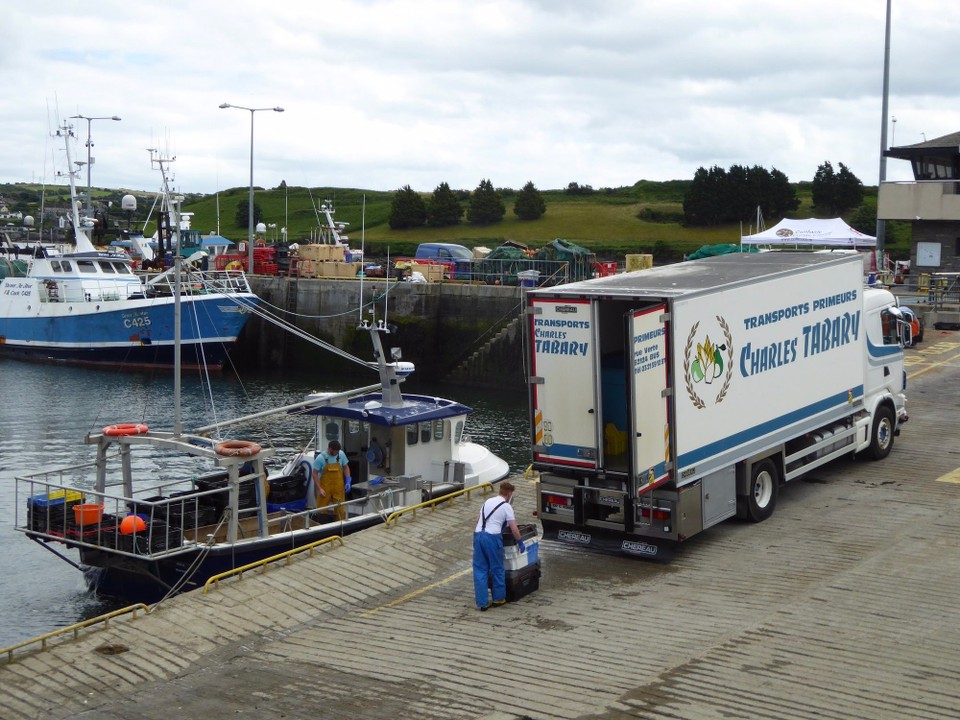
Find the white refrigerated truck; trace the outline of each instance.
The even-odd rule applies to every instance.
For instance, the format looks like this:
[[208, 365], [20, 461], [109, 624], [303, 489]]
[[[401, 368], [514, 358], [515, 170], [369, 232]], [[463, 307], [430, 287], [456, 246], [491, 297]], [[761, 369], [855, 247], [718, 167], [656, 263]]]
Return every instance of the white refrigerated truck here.
[[546, 538], [649, 557], [663, 557], [676, 544], [734, 515], [758, 523], [773, 514], [780, 485], [845, 454], [884, 459], [907, 418], [902, 344], [910, 338], [892, 293], [864, 287], [862, 261], [856, 254], [770, 252], [721, 256], [528, 292], [526, 304], [533, 466], [539, 473], [538, 510]]

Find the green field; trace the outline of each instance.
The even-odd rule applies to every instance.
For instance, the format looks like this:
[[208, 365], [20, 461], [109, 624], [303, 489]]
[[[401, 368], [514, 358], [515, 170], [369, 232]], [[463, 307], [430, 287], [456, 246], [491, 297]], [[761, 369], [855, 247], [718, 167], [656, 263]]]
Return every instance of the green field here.
[[[349, 223], [348, 232], [352, 248], [364, 244], [367, 257], [411, 255], [420, 242], [448, 242], [493, 248], [510, 239], [537, 249], [559, 237], [594, 250], [601, 259], [621, 259], [627, 253], [652, 253], [657, 263], [675, 261], [704, 245], [738, 242], [742, 230], [740, 224], [711, 227], [687, 227], [678, 222], [654, 222], [640, 217], [678, 218], [682, 215], [684, 194], [691, 181], [650, 182], [641, 181], [630, 187], [597, 190], [588, 194], [572, 195], [563, 190], [541, 190], [547, 206], [546, 214], [537, 221], [521, 221], [512, 213], [515, 191], [504, 191], [503, 198], [507, 212], [502, 222], [484, 226], [466, 224], [442, 228], [425, 227], [400, 231], [391, 230], [388, 223], [393, 193], [355, 189], [291, 187], [255, 190], [255, 201], [266, 224], [277, 226], [268, 230], [266, 240], [271, 243], [284, 225], [289, 228], [288, 240], [301, 242], [314, 237], [319, 223], [317, 210], [322, 202], [333, 201], [338, 221]], [[187, 195], [182, 209], [194, 213], [193, 227], [205, 233], [216, 231], [218, 211], [220, 234], [232, 240], [246, 240], [247, 227], [236, 224], [237, 206], [248, 204], [248, 188], [239, 186], [213, 195]], [[894, 258], [909, 257], [910, 241], [909, 225], [888, 223], [887, 249]], [[810, 183], [795, 184], [801, 205], [791, 218], [818, 217], [811, 205]], [[133, 218], [133, 227], [141, 227], [153, 202], [153, 196], [138, 191], [138, 217]], [[113, 200], [116, 209], [125, 190], [94, 189], [95, 200]], [[26, 196], [32, 185], [0, 185], [0, 196]], [[109, 226], [126, 223], [121, 211], [112, 211]], [[755, 231], [756, 218], [743, 218], [743, 233]], [[866, 201], [875, 203], [876, 187], [865, 188]], [[773, 226], [780, 218], [765, 218], [765, 227]], [[153, 226], [148, 223], [147, 234], [153, 233]]]

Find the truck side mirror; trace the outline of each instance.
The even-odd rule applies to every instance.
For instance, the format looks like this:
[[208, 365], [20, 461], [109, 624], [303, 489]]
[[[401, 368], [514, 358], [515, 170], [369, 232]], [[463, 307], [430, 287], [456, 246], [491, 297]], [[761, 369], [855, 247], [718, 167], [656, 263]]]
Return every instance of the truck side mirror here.
[[910, 323], [902, 320], [898, 320], [899, 336], [900, 334], [901, 344], [905, 347], [913, 346], [913, 334], [912, 327]]

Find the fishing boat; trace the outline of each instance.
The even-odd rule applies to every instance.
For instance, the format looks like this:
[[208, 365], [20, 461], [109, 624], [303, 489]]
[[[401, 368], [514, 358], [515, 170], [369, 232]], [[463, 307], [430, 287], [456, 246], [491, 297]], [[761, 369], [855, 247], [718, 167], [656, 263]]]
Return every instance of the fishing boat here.
[[[38, 244], [25, 258], [18, 252], [20, 263], [7, 262], [0, 285], [0, 353], [24, 359], [129, 368], [161, 366], [173, 367], [175, 356], [188, 367], [221, 368], [257, 301], [242, 271], [203, 270], [208, 260], [203, 252], [194, 253], [183, 267], [182, 285], [175, 289], [172, 269], [152, 274], [135, 274], [129, 253], [99, 249], [93, 243], [94, 220], [80, 215], [76, 192], [77, 169], [72, 160], [72, 145], [76, 139], [71, 125], [66, 124], [57, 132], [65, 141], [75, 246], [69, 252], [57, 252]], [[174, 353], [174, 299], [181, 304], [184, 319], [180, 353]], [[151, 159], [162, 173], [165, 195], [171, 196], [166, 170], [169, 161], [151, 154]], [[179, 246], [179, 219], [170, 221], [174, 246]]]
[[[16, 529], [85, 572], [92, 588], [101, 594], [148, 602], [201, 586], [213, 576], [333, 536], [343, 536], [384, 522], [391, 513], [461, 488], [499, 481], [508, 473], [508, 464], [488, 449], [467, 439], [464, 428], [471, 408], [449, 399], [401, 392], [401, 383], [414, 371], [413, 364], [401, 361], [399, 349], [384, 350], [384, 341], [392, 339], [392, 327], [384, 320], [366, 319], [358, 329], [370, 335], [374, 360], [351, 359], [379, 373], [379, 383], [340, 392], [312, 393], [294, 403], [181, 432], [178, 374], [174, 387], [175, 416], [172, 430], [158, 430], [141, 423], [117, 423], [88, 434], [85, 441], [97, 451], [89, 464], [17, 476], [16, 481]], [[336, 439], [349, 459], [353, 487], [343, 502], [318, 508], [311, 480], [313, 460]], [[272, 415], [297, 423], [308, 418], [313, 437], [288, 457], [279, 458], [271, 441], [228, 438], [228, 433]], [[170, 467], [183, 468], [178, 476], [169, 478]], [[145, 462], [137, 461], [137, 453], [148, 456]]]

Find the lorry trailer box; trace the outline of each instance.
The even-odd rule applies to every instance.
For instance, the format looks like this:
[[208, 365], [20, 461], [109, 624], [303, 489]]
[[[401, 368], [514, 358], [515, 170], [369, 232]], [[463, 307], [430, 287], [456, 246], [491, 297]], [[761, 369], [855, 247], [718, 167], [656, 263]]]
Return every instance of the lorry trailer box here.
[[865, 454], [880, 459], [888, 453], [901, 424], [907, 420], [902, 346], [905, 332], [895, 297], [885, 289], [865, 289], [861, 258], [855, 253], [770, 252], [721, 256], [527, 292], [526, 297], [531, 436], [534, 466], [540, 473], [539, 516], [545, 535], [587, 545], [617, 541], [625, 553], [641, 546], [643, 555], [656, 555], [656, 540], [679, 542], [733, 515], [758, 522], [772, 514], [780, 485], [842, 455]]

